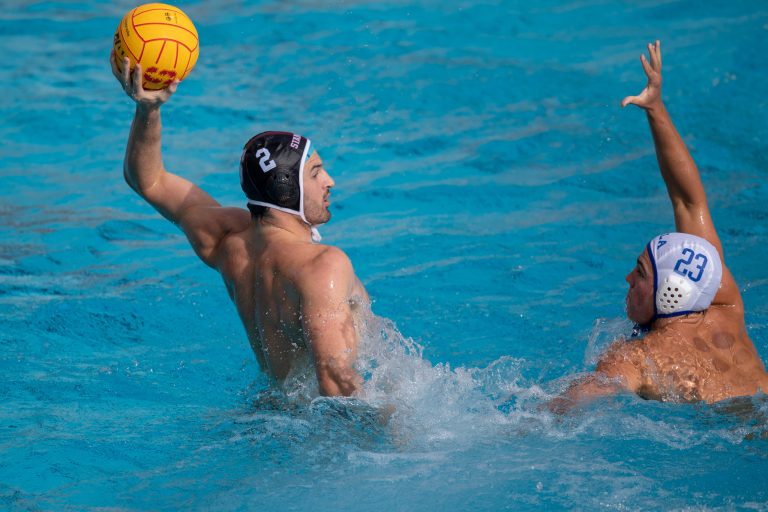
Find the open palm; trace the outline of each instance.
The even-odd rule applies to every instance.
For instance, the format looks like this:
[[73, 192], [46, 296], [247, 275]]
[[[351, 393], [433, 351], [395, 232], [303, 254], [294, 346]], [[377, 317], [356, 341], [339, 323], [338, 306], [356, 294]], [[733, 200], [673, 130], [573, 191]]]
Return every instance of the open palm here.
[[646, 86], [638, 96], [627, 96], [621, 103], [622, 107], [626, 107], [629, 103], [645, 109], [651, 108], [661, 102], [661, 90], [662, 78], [661, 74], [662, 64], [660, 41], [656, 40], [655, 44], [648, 44], [648, 48], [650, 57], [650, 62], [646, 59], [645, 55], [641, 55], [640, 59], [648, 81]]

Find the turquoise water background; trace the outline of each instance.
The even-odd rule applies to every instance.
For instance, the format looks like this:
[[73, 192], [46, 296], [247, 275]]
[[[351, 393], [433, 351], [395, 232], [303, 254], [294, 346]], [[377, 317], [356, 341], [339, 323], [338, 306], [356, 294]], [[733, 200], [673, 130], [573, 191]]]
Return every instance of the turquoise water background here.
[[768, 356], [768, 325], [766, 108], [768, 3], [755, 1], [400, 1], [196, 2], [179, 4], [195, 22], [202, 42], [198, 66], [163, 110], [165, 166], [201, 185], [224, 205], [243, 205], [237, 174], [241, 146], [254, 133], [269, 129], [296, 131], [312, 137], [336, 182], [332, 220], [322, 231], [326, 241], [347, 251], [380, 316], [365, 341], [371, 404], [392, 403], [398, 412], [384, 425], [359, 403], [270, 392], [218, 276], [197, 261], [183, 236], [132, 193], [122, 179], [122, 159], [133, 109], [109, 70], [108, 57], [115, 26], [132, 2], [5, 2], [0, 17], [0, 373], [0, 508], [15, 510], [768, 510], [768, 405], [763, 396], [714, 406], [662, 404], [626, 395], [604, 400], [575, 415], [558, 420], [538, 408], [580, 372], [591, 370], [602, 346], [631, 329], [624, 317], [625, 275], [649, 238], [674, 226], [643, 112], [618, 107], [622, 97], [639, 92], [645, 83], [638, 57], [647, 42], [661, 38], [664, 52], [664, 93], [669, 109], [700, 168], [729, 265], [744, 295], [748, 331], [764, 361]]

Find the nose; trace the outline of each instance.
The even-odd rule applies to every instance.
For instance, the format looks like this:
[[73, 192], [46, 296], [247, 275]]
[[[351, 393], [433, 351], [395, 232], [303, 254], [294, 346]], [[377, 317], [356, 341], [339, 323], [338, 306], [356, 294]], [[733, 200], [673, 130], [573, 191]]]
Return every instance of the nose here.
[[335, 182], [332, 177], [328, 174], [327, 177], [326, 187], [329, 189], [335, 186]]
[[625, 281], [632, 287], [633, 284], [632, 279], [633, 271], [630, 271], [625, 277]]

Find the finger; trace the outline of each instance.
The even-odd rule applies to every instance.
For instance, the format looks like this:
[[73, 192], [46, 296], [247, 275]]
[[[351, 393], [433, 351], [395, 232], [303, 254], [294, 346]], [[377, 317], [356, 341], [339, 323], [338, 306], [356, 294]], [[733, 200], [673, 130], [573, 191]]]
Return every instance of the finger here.
[[178, 85], [181, 82], [178, 80], [174, 80], [169, 86], [164, 89], [163, 90], [162, 99], [163, 103], [169, 99], [171, 95], [172, 95], [176, 92]]
[[641, 55], [640, 59], [645, 73], [649, 78], [653, 71], [645, 56], [646, 55]]
[[169, 96], [175, 93], [180, 82], [179, 80], [175, 80], [167, 87], [168, 95]]
[[121, 74], [116, 62], [115, 57], [115, 53], [114, 49], [113, 49], [110, 54], [110, 58], [109, 58], [112, 71], [114, 76], [119, 80], [120, 80], [121, 76]]
[[623, 99], [621, 103], [621, 107], [623, 108], [630, 104], [634, 104], [637, 100], [637, 96], [628, 96]]
[[657, 57], [659, 65], [659, 69], [661, 68], [662, 64], [662, 60], [661, 45], [660, 40], [656, 40], [656, 49]]
[[133, 75], [132, 92], [135, 97], [139, 97], [139, 95], [143, 94], [144, 90], [142, 82], [142, 71], [141, 64], [137, 63], [133, 71]]
[[126, 92], [128, 92], [130, 85], [130, 62], [128, 57], [123, 57], [123, 65], [121, 81]]
[[659, 70], [660, 64], [658, 60], [658, 56], [656, 46], [649, 43], [648, 47], [649, 49], [650, 60], [652, 69]]

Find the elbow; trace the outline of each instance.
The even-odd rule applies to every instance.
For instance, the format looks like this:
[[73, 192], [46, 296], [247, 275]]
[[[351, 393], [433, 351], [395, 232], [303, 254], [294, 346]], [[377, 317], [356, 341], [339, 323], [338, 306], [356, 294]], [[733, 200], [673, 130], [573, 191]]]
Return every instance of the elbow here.
[[140, 172], [138, 172], [130, 165], [126, 162], [123, 168], [123, 176], [126, 183], [134, 192], [146, 200], [150, 200], [148, 198], [151, 189], [158, 183], [160, 176], [155, 176], [154, 180], [150, 180], [142, 178]]
[[123, 167], [123, 176], [124, 180], [129, 187], [135, 192], [140, 195], [143, 195], [139, 189], [138, 185], [133, 177], [133, 175], [130, 170], [126, 162]]

